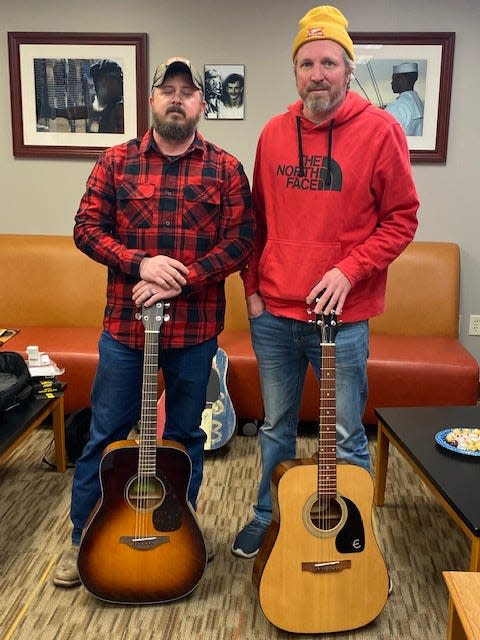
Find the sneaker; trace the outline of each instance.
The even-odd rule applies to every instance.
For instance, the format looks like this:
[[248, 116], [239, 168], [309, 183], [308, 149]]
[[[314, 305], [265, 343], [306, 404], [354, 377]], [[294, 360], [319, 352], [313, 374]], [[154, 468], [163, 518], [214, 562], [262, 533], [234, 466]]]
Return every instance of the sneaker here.
[[77, 566], [78, 550], [78, 546], [73, 545], [62, 553], [54, 572], [53, 577], [53, 582], [56, 586], [65, 587], [74, 587], [81, 584]]
[[269, 528], [269, 523], [254, 519], [243, 527], [237, 535], [231, 549], [233, 554], [245, 558], [251, 558], [257, 555], [268, 528]]

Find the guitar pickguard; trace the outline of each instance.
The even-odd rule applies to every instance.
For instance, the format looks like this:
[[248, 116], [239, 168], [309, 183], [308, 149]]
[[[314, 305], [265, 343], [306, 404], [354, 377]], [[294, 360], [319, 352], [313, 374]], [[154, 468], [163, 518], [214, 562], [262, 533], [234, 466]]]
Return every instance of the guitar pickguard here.
[[182, 513], [178, 501], [174, 495], [167, 493], [163, 502], [159, 507], [154, 510], [153, 515], [153, 524], [156, 530], [161, 531], [175, 531], [180, 529], [182, 525]]
[[348, 514], [345, 524], [337, 535], [336, 540], [336, 548], [339, 553], [355, 553], [362, 552], [365, 547], [365, 532], [360, 512], [355, 504], [347, 498], [343, 498], [347, 508]]

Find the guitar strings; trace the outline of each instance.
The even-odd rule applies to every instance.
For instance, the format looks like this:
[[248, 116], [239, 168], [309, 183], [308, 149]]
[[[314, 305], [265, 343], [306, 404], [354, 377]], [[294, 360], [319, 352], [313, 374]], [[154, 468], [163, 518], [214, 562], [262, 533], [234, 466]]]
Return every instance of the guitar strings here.
[[334, 510], [333, 505], [336, 498], [336, 427], [336, 399], [335, 386], [336, 382], [335, 371], [335, 343], [322, 343], [320, 398], [320, 410], [318, 440], [318, 449], [319, 453], [318, 462], [317, 494], [318, 504], [318, 527], [325, 531], [329, 529], [329, 524], [334, 516]]
[[159, 344], [158, 331], [153, 331], [146, 327], [145, 332], [145, 341], [143, 371], [142, 400], [140, 427], [140, 439], [137, 484], [137, 490], [135, 532], [135, 539], [147, 538], [150, 518], [149, 500], [150, 492], [152, 500], [155, 500], [154, 487], [150, 487], [149, 478], [155, 476], [156, 462], [156, 419], [157, 409], [156, 405], [157, 387], [158, 355]]

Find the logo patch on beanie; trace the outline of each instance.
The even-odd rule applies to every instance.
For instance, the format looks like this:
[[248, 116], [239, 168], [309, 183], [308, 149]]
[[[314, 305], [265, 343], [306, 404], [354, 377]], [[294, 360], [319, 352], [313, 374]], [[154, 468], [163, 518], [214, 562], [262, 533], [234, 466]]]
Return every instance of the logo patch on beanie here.
[[313, 27], [308, 30], [307, 35], [306, 37], [309, 38], [313, 37], [324, 36], [323, 28], [321, 27]]

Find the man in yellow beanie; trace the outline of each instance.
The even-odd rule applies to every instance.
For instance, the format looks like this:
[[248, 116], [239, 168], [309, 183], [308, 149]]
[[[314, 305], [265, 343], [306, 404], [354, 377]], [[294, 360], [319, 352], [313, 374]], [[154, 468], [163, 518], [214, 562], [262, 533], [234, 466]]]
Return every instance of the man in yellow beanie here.
[[253, 179], [253, 192], [257, 231], [253, 255], [243, 275], [253, 343], [259, 366], [266, 419], [259, 432], [262, 470], [253, 519], [239, 531], [231, 549], [234, 554], [248, 558], [256, 556], [272, 517], [270, 482], [273, 470], [280, 462], [296, 458], [296, 432], [305, 374], [309, 362], [320, 380], [321, 345], [310, 313], [336, 314], [341, 321], [336, 338], [336, 415], [337, 457], [369, 469], [370, 461], [362, 419], [367, 396], [368, 319], [383, 312], [388, 266], [413, 239], [417, 224], [418, 199], [412, 177], [407, 142], [398, 120], [348, 89], [354, 66], [354, 47], [347, 30], [348, 22], [339, 10], [330, 6], [317, 6], [301, 18], [292, 49], [296, 85], [300, 99], [265, 125], [258, 143]]

